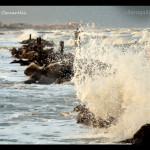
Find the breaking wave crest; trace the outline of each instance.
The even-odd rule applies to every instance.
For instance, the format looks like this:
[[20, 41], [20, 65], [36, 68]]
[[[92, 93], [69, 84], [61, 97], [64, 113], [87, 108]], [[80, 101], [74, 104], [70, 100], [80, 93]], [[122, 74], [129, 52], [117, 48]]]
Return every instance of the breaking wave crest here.
[[84, 33], [80, 34], [81, 38], [81, 47], [77, 48], [75, 52], [74, 73], [75, 71], [74, 77], [72, 80], [75, 84], [77, 93], [77, 97], [84, 103], [87, 103], [87, 106], [91, 112], [93, 112], [95, 116], [103, 119], [107, 119], [109, 117], [113, 117], [117, 120], [115, 124], [111, 125], [107, 130], [107, 134], [112, 135], [118, 139], [126, 139], [132, 137], [135, 132], [143, 125], [150, 122], [150, 85], [150, 65], [147, 56], [148, 50], [150, 47], [149, 41], [150, 37], [148, 30], [142, 30], [142, 37], [137, 43], [127, 47], [122, 45], [117, 47], [113, 44], [109, 43], [102, 39], [94, 39], [89, 37], [86, 43], [82, 44], [82, 40], [84, 40], [83, 34]]

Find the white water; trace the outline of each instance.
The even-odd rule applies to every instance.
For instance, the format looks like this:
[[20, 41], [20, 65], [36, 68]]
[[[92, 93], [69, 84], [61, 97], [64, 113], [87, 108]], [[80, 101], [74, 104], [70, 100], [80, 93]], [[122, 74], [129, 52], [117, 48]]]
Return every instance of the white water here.
[[[150, 32], [147, 30], [143, 30], [141, 29], [140, 33], [141, 37], [136, 44], [126, 47], [125, 46], [129, 41], [136, 39], [131, 37], [127, 38], [127, 42], [123, 42], [123, 40], [118, 37], [112, 36], [110, 31], [110, 38], [100, 40], [96, 39], [89, 38], [87, 43], [76, 50], [76, 59], [74, 64], [75, 74], [73, 80], [75, 84], [78, 98], [83, 102], [86, 102], [89, 109], [94, 113], [96, 117], [99, 117], [106, 120], [110, 116], [116, 119], [116, 123], [109, 128], [102, 131], [107, 132], [107, 137], [112, 137], [116, 140], [120, 140], [124, 139], [131, 138], [138, 129], [143, 125], [150, 122], [150, 69], [150, 65], [147, 58], [147, 52], [150, 46]], [[97, 60], [103, 63], [110, 65], [107, 69], [100, 69]], [[80, 38], [84, 40], [86, 32], [83, 31]], [[118, 34], [119, 30], [113, 31], [113, 35]], [[121, 44], [121, 46], [116, 46], [116, 43]], [[129, 32], [131, 35], [132, 33], [130, 30]]]
[[[17, 83], [29, 79], [23, 73], [26, 66], [21, 66], [18, 64], [8, 64], [15, 59], [10, 57], [11, 55], [8, 49], [12, 46], [18, 47], [21, 45], [17, 42], [28, 39], [30, 33], [34, 39], [38, 36], [40, 36], [46, 40], [53, 40], [56, 45], [53, 49], [57, 50], [59, 46], [59, 41], [64, 40], [65, 44], [64, 52], [74, 52], [73, 45], [74, 47], [74, 34], [73, 30], [50, 30], [49, 33], [37, 33], [39, 32], [34, 30], [16, 31], [2, 31], [6, 35], [1, 35], [0, 40], [0, 108], [1, 112], [0, 119], [0, 143], [3, 144], [96, 144], [112, 144], [126, 138], [132, 137], [139, 127], [150, 120], [149, 111], [149, 98], [150, 94], [149, 85], [150, 80], [149, 73], [150, 68], [146, 56], [146, 52], [149, 47], [149, 43], [145, 44], [149, 39], [149, 30], [139, 29], [102, 29], [96, 30], [86, 29], [82, 29], [83, 32], [80, 33], [81, 39], [81, 49], [76, 50], [75, 69], [76, 70], [75, 77], [70, 83], [59, 85], [55, 84], [47, 85], [41, 85], [33, 84], [29, 85], [19, 84]], [[108, 115], [117, 118], [116, 124], [107, 129], [99, 129], [76, 123], [76, 114], [72, 112], [73, 108], [79, 104], [80, 100], [87, 103], [89, 108], [97, 117], [106, 118]], [[113, 66], [104, 71], [98, 69], [97, 60], [111, 65]], [[81, 59], [82, 59], [84, 63], [76, 62]], [[11, 72], [11, 70], [15, 70], [18, 72]], [[91, 76], [89, 76], [89, 70]]]

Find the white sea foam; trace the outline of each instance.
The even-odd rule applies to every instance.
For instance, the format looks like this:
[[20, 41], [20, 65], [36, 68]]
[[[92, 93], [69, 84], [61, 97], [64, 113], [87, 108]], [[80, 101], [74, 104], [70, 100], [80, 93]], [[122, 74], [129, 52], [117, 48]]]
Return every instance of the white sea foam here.
[[31, 33], [32, 37], [30, 38], [36, 38], [41, 34], [37, 33], [39, 32], [33, 29], [24, 29], [26, 30], [21, 30], [19, 35], [16, 35], [16, 40], [21, 42], [21, 41], [29, 39], [29, 36]]
[[[115, 137], [117, 137], [117, 140], [126, 139], [133, 136], [134, 133], [143, 125], [150, 122], [150, 91], [150, 66], [147, 60], [147, 50], [150, 46], [150, 33], [146, 30], [142, 30], [142, 37], [137, 44], [133, 45], [128, 48], [124, 47], [124, 51], [120, 51], [120, 49], [114, 46], [114, 43], [110, 43], [105, 40], [92, 39], [88, 39], [88, 42], [76, 50], [75, 60], [74, 67], [75, 74], [73, 80], [75, 84], [77, 93], [77, 97], [83, 102], [87, 102], [87, 106], [95, 115], [97, 117], [104, 119], [111, 116], [117, 119], [116, 123], [106, 130], [108, 135]], [[100, 69], [98, 62], [105, 63], [110, 66], [105, 69]]]
[[[149, 85], [150, 81], [150, 70], [149, 63], [147, 60], [147, 51], [150, 47], [149, 40], [150, 35], [148, 30], [134, 29], [116, 29], [96, 30], [86, 29], [82, 28], [81, 37], [81, 45], [80, 49], [76, 49], [75, 66], [74, 65], [75, 73], [73, 80], [76, 87], [76, 91], [74, 89], [74, 85], [70, 84], [60, 85], [55, 84], [45, 85], [32, 84], [32, 85], [17, 84], [18, 82], [27, 80], [27, 78], [22, 71], [27, 67], [25, 66], [19, 67], [19, 64], [9, 64], [12, 60], [10, 52], [6, 49], [2, 48], [0, 57], [1, 61], [0, 65], [1, 85], [1, 90], [0, 95], [2, 104], [1, 107], [1, 122], [7, 123], [6, 126], [2, 123], [5, 133], [2, 130], [2, 134], [8, 137], [13, 137], [15, 131], [17, 140], [15, 143], [69, 143], [103, 143], [107, 142], [108, 144], [113, 142], [132, 137], [135, 132], [144, 124], [150, 122], [150, 105], [149, 107], [150, 89]], [[8, 36], [2, 36], [1, 42], [7, 46], [14, 45], [14, 41], [20, 41], [28, 39], [31, 33], [33, 38], [35, 38], [42, 35], [42, 38], [49, 40], [53, 40], [59, 47], [59, 41], [64, 39], [65, 47], [69, 47], [73, 52], [73, 48], [70, 48], [74, 43], [74, 31], [58, 31], [52, 30], [51, 33], [38, 33], [38, 31], [32, 30], [24, 30], [18, 35]], [[79, 99], [83, 102], [87, 102], [87, 107], [98, 117], [105, 119], [109, 116], [116, 118], [116, 122], [106, 129], [104, 128], [94, 128], [82, 125], [76, 124], [74, 114], [70, 113]], [[98, 61], [108, 64], [108, 68], [105, 70], [100, 69]], [[138, 37], [137, 42], [127, 47], [125, 46], [128, 42], [136, 40], [133, 37]], [[16, 72], [11, 72], [12, 68], [18, 71]], [[1, 141], [1, 143], [8, 143], [7, 138], [6, 141]], [[77, 99], [74, 93], [77, 92]], [[47, 134], [46, 138], [42, 135]], [[116, 48], [115, 44], [119, 44]], [[8, 105], [13, 103], [15, 105]], [[6, 108], [2, 106], [7, 106]], [[14, 129], [12, 133], [12, 128]]]

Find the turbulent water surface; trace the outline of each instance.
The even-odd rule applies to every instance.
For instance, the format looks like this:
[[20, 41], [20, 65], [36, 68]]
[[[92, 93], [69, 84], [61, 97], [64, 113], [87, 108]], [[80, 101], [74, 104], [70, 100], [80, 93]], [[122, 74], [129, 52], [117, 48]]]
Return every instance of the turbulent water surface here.
[[[0, 120], [0, 144], [115, 144], [122, 140], [132, 137], [135, 132], [144, 124], [150, 120], [150, 108], [149, 104], [150, 96], [150, 84], [149, 47], [149, 29], [88, 29], [81, 28], [80, 31], [81, 46], [74, 51], [74, 30], [50, 30], [49, 33], [40, 33], [34, 30], [2, 31], [5, 34], [0, 36]], [[74, 67], [75, 75], [71, 82], [63, 84], [40, 85], [36, 84], [23, 84], [20, 82], [29, 79], [24, 73], [24, 69], [28, 66], [21, 66], [18, 64], [11, 64], [9, 63], [15, 59], [11, 57], [9, 49], [11, 46], [17, 47], [21, 46], [19, 42], [28, 38], [31, 33], [33, 38], [40, 36], [46, 40], [53, 40], [56, 45], [53, 49], [57, 50], [59, 45], [59, 41], [63, 40], [65, 44], [65, 52], [75, 53], [76, 57], [75, 58]], [[74, 107], [81, 103], [81, 102], [86, 103], [88, 108], [98, 117], [105, 119], [109, 116], [116, 118], [116, 123], [106, 129], [104, 128], [100, 129], [76, 123], [76, 113], [72, 112]], [[104, 70], [99, 68], [99, 61], [107, 64], [111, 66]]]

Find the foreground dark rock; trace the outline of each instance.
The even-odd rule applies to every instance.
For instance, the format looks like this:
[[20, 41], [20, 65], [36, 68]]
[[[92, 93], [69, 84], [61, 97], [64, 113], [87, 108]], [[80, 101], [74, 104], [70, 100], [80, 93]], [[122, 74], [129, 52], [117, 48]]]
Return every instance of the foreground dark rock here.
[[150, 142], [150, 124], [146, 124], [144, 125], [135, 133], [131, 139], [128, 139], [121, 142], [128, 143], [132, 143], [132, 145], [141, 146], [149, 146]]
[[[110, 117], [106, 120], [104, 120], [100, 118], [97, 119], [92, 112], [91, 113], [87, 107], [86, 109], [86, 105], [79, 105], [75, 107], [73, 111], [78, 113], [76, 117], [77, 123], [78, 123], [91, 126], [101, 128], [107, 128], [109, 127], [116, 122], [115, 118], [111, 117]], [[143, 146], [149, 146], [150, 142], [150, 124], [146, 124], [144, 125], [135, 133], [131, 139], [127, 139], [123, 141], [120, 142], [122, 143], [131, 143], [132, 145]]]
[[149, 145], [150, 143], [150, 124], [146, 124], [142, 126], [134, 135], [132, 139], [132, 144], [135, 145]]
[[76, 118], [77, 119], [77, 123], [80, 123], [81, 124], [93, 126], [93, 127], [106, 128], [110, 127], [111, 124], [115, 123], [115, 119], [114, 118], [110, 116], [107, 120], [104, 120], [100, 118], [97, 119], [93, 113], [89, 111], [88, 107], [87, 109], [85, 105], [79, 105], [75, 107], [73, 111], [78, 112], [78, 114]]
[[150, 143], [150, 124], [146, 124], [144, 125], [134, 134], [132, 138], [121, 141], [123, 143], [129, 143], [135, 146], [144, 146], [148, 147]]

